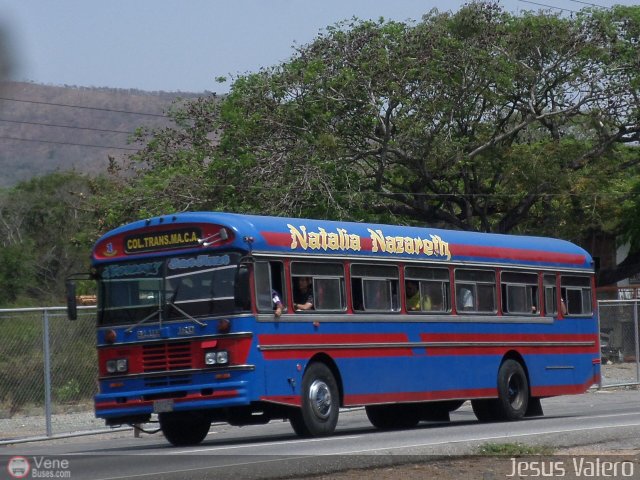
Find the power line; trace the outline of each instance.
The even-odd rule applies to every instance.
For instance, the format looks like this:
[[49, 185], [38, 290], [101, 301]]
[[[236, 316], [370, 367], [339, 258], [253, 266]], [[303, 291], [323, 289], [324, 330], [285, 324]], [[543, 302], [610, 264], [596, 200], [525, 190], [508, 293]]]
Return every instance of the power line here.
[[562, 11], [566, 11], [574, 13], [578, 13], [580, 12], [571, 9], [563, 8], [550, 5], [536, 2], [528, 0], [519, 0], [520, 2], [525, 3], [531, 4], [548, 8]]
[[102, 129], [86, 127], [82, 127], [66, 125], [55, 124], [49, 123], [33, 122], [25, 121], [12, 120], [0, 118], [0, 122], [5, 122], [17, 124], [23, 124], [30, 125], [72, 129], [81, 130], [87, 130], [107, 133], [128, 134], [130, 135], [136, 132], [131, 131], [126, 131], [106, 129]]
[[143, 112], [138, 112], [114, 109], [76, 105], [58, 103], [39, 101], [28, 100], [0, 97], [0, 100], [10, 101], [24, 103], [43, 105], [72, 108], [102, 111], [117, 113], [133, 114], [137, 115], [167, 118], [167, 115], [163, 114], [158, 114]]
[[600, 8], [606, 8], [604, 9], [608, 8], [606, 7], [592, 3], [579, 0], [568, 0], [576, 3], [578, 3], [595, 7]]
[[141, 150], [137, 148], [121, 147], [100, 145], [88, 144], [82, 144], [69, 142], [53, 141], [49, 140], [27, 139], [17, 137], [1, 136], [0, 135], [0, 139], [18, 141], [28, 142], [45, 143], [62, 145], [69, 146], [75, 146], [97, 148], [108, 149], [112, 149], [132, 151], [138, 151]]

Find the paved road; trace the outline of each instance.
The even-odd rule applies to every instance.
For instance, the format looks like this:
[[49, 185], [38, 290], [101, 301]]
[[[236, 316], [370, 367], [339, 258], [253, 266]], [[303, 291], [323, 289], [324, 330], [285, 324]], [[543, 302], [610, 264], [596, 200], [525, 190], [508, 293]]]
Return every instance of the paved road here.
[[640, 449], [640, 391], [601, 391], [582, 395], [547, 399], [543, 401], [545, 416], [511, 423], [479, 424], [467, 403], [453, 415], [450, 423], [425, 423], [416, 428], [402, 431], [381, 432], [372, 428], [361, 409], [342, 412], [336, 434], [328, 438], [314, 439], [301, 439], [295, 436], [287, 422], [273, 422], [267, 425], [238, 428], [225, 425], [214, 425], [205, 441], [197, 447], [171, 448], [160, 434], [134, 438], [130, 432], [96, 437], [85, 437], [1, 447], [0, 478], [10, 478], [5, 467], [10, 457], [23, 456], [32, 468], [29, 478], [33, 476], [33, 470], [48, 471], [62, 479], [66, 470], [73, 479], [94, 479], [147, 478], [159, 479], [230, 478], [234, 480], [276, 478], [284, 476], [295, 477], [313, 473], [325, 473], [337, 470], [424, 460], [440, 455], [461, 455], [475, 453], [481, 444], [514, 442], [565, 447], [587, 445], [596, 450]]

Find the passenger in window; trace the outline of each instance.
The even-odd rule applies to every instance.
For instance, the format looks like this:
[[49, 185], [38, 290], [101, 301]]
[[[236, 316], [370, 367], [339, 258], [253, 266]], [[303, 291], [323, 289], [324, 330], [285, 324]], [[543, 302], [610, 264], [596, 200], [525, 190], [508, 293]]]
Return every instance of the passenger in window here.
[[297, 284], [294, 290], [294, 305], [293, 303], [294, 310], [310, 310], [314, 308], [312, 279], [309, 277], [297, 277]]
[[466, 287], [461, 287], [458, 292], [457, 300], [458, 304], [458, 308], [464, 311], [470, 311], [474, 310], [474, 302], [473, 293], [471, 289]]
[[427, 283], [425, 291], [426, 299], [426, 303], [424, 299], [422, 303], [425, 303], [425, 310], [438, 311], [444, 310], [442, 292], [441, 288], [441, 284], [437, 285], [431, 283]]
[[563, 297], [561, 297], [561, 309], [562, 315], [566, 315], [567, 314], [567, 310], [566, 303]]
[[272, 290], [272, 301], [274, 312], [275, 317], [280, 317], [282, 313], [283, 309], [283, 302], [282, 304], [281, 298], [279, 294], [276, 290]]
[[407, 311], [419, 311], [421, 310], [426, 311], [431, 310], [431, 299], [427, 294], [421, 301], [419, 284], [417, 281], [409, 280], [405, 282], [406, 299]]

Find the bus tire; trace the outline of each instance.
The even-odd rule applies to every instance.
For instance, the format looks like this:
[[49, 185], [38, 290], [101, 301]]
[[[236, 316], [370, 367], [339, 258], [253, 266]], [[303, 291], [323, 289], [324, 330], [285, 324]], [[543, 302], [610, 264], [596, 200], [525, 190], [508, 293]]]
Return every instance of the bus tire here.
[[413, 405], [397, 405], [370, 405], [365, 407], [366, 414], [371, 424], [375, 427], [382, 430], [406, 429], [414, 427], [420, 422], [420, 410]]
[[471, 401], [472, 409], [478, 421], [483, 422], [490, 422], [498, 420], [498, 417], [495, 408], [497, 400], [493, 399], [475, 399]]
[[198, 412], [171, 412], [169, 413], [159, 413], [159, 420], [160, 427], [165, 438], [174, 446], [189, 446], [199, 444], [207, 436], [211, 423], [210, 418], [205, 414]]
[[303, 375], [301, 397], [301, 408], [292, 412], [289, 419], [296, 434], [302, 437], [314, 437], [330, 435], [334, 432], [337, 424], [339, 412], [339, 395], [337, 383], [331, 371], [325, 364], [317, 362], [311, 364]]
[[505, 420], [509, 421], [523, 418], [528, 408], [529, 396], [529, 386], [526, 374], [521, 364], [515, 360], [507, 359], [501, 364], [498, 374], [498, 398], [495, 402], [495, 410], [499, 420]]

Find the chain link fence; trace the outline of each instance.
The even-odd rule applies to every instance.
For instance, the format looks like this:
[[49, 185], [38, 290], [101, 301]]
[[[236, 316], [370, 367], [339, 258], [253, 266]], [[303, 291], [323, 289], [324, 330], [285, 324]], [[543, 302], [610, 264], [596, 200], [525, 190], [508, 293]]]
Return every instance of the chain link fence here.
[[68, 321], [64, 307], [9, 309], [0, 309], [0, 442], [27, 437], [48, 436], [65, 433], [104, 428], [104, 422], [93, 418], [93, 397], [97, 389], [97, 355], [95, 345], [95, 308], [82, 309], [76, 322]]
[[[95, 307], [85, 307], [80, 310], [77, 321], [68, 321], [64, 307], [22, 309], [0, 309], [0, 443], [6, 443], [17, 439], [105, 429], [104, 422], [95, 418], [93, 412], [93, 397], [97, 390], [97, 355], [95, 345]], [[638, 323], [640, 300], [599, 300], [602, 364], [602, 386], [607, 387], [640, 384], [640, 361]]]
[[600, 300], [598, 304], [600, 328], [600, 335], [602, 366], [602, 386], [620, 386], [640, 384], [640, 362], [638, 320], [639, 316], [640, 300], [634, 299], [632, 300]]

